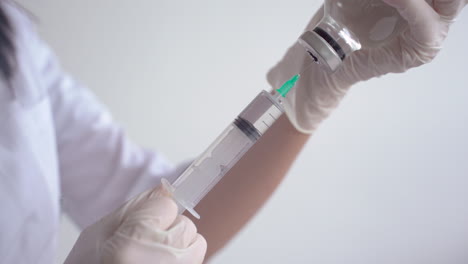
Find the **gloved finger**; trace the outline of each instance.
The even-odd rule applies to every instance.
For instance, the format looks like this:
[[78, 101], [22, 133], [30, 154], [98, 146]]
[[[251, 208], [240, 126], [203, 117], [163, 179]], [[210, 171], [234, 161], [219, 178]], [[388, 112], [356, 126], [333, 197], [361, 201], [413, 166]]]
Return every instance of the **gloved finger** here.
[[150, 199], [156, 197], [171, 197], [171, 195], [170, 191], [166, 189], [166, 188], [163, 184], [159, 184], [159, 185], [148, 192], [147, 198]]
[[201, 235], [197, 234], [193, 242], [188, 248], [181, 249], [173, 248], [163, 244], [157, 243], [150, 243], [143, 241], [135, 241], [134, 239], [130, 239], [124, 234], [120, 233], [116, 233], [108, 240], [107, 240], [101, 248], [101, 263], [106, 264], [120, 264], [143, 263], [181, 263], [202, 264], [206, 253], [207, 245], [206, 240]]
[[434, 38], [435, 33], [439, 27], [440, 17], [438, 13], [424, 0], [382, 0], [387, 4], [397, 9], [400, 14], [408, 23], [411, 34], [414, 39], [418, 42], [423, 44], [430, 43]]
[[[110, 214], [101, 219], [100, 221], [102, 225], [108, 227], [104, 231], [109, 235], [113, 233], [120, 225], [126, 221], [128, 222], [127, 218], [139, 216], [143, 214], [152, 215], [156, 214], [161, 216], [163, 213], [166, 217], [163, 219], [154, 219], [157, 221], [162, 221], [161, 228], [166, 228], [172, 224], [177, 215], [177, 205], [169, 198], [163, 201], [156, 202], [157, 199], [162, 196], [166, 197], [170, 197], [170, 193], [161, 184], [157, 187], [146, 191], [140, 194], [126, 202], [119, 208]], [[157, 208], [154, 212], [152, 208]], [[148, 205], [148, 203], [153, 203], [152, 205]], [[135, 212], [139, 212], [136, 215]], [[151, 202], [152, 200], [156, 201]]]
[[128, 211], [124, 221], [123, 225], [128, 225], [132, 226], [142, 222], [148, 223], [152, 229], [161, 230], [165, 230], [170, 227], [175, 220], [177, 216], [178, 208], [176, 203], [171, 198], [162, 196], [164, 197], [155, 197], [142, 201], [136, 209]]
[[147, 201], [156, 198], [164, 196], [167, 197], [171, 197], [171, 193], [167, 190], [163, 184], [161, 184], [156, 187], [152, 189], [146, 191], [134, 197], [122, 205], [117, 211], [119, 213], [123, 214], [127, 214], [131, 211], [133, 211], [137, 210]]
[[190, 263], [199, 264], [203, 263], [207, 248], [207, 243], [205, 239], [202, 235], [198, 234], [197, 233], [194, 242], [186, 249], [191, 253], [187, 255], [191, 256], [190, 257]]
[[115, 232], [114, 235], [118, 234], [123, 237], [151, 244], [155, 243], [160, 244], [164, 244], [169, 234], [170, 233], [166, 230], [173, 225], [177, 217], [177, 206], [171, 198], [163, 197], [158, 197], [157, 199], [147, 200], [138, 210], [131, 212], [125, 219]]
[[434, 6], [435, 11], [439, 14], [445, 19], [450, 21], [454, 19], [462, 10], [468, 3], [468, 0], [434, 0], [433, 6]]
[[[344, 66], [339, 68], [337, 73], [354, 82], [361, 80], [367, 80], [374, 77], [383, 75], [392, 72], [401, 72], [400, 68], [394, 66], [401, 64], [402, 58], [402, 54], [393, 48], [395, 46], [394, 42], [376, 49], [363, 49], [356, 51], [353, 55], [348, 57], [344, 62]], [[391, 42], [399, 41], [396, 39]], [[373, 65], [373, 67], [369, 67], [369, 65]]]
[[183, 215], [179, 215], [171, 226], [167, 230], [167, 235], [165, 241], [162, 242], [167, 245], [172, 247], [181, 249], [189, 247], [195, 240], [197, 235], [197, 229], [194, 223], [190, 219]]

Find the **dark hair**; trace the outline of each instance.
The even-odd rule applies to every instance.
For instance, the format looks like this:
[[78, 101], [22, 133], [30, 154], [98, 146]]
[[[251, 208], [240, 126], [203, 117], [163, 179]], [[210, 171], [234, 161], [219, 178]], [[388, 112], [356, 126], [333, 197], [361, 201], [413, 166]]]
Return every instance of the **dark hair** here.
[[0, 73], [6, 81], [10, 81], [16, 69], [16, 49], [13, 37], [14, 37], [14, 29], [9, 18], [4, 6], [4, 0], [0, 0]]

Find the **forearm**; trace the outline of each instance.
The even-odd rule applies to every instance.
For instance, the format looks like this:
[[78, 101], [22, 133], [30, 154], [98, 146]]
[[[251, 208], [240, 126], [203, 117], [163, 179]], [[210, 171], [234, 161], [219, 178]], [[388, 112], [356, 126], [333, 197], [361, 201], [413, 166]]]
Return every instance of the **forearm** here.
[[309, 137], [309, 136], [298, 132], [290, 123], [284, 114], [225, 176], [198, 205], [196, 210], [203, 217], [199, 220], [194, 220], [200, 233], [205, 237], [208, 243], [208, 249], [206, 257], [208, 259], [228, 242], [255, 214], [272, 194], [284, 177]]

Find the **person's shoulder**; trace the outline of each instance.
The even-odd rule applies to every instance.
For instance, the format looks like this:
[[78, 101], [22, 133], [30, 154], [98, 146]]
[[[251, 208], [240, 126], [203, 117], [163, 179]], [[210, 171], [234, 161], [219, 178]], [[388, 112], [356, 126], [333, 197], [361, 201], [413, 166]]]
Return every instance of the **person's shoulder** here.
[[1, 4], [8, 17], [10, 23], [14, 31], [14, 35], [24, 35], [25, 33], [29, 34], [36, 31], [36, 26], [38, 19], [29, 11], [26, 8], [12, 0], [4, 0]]
[[40, 38], [37, 28], [36, 18], [26, 9], [19, 4], [11, 0], [4, 0], [0, 2], [5, 13], [12, 28], [12, 37], [14, 41], [16, 62], [17, 63], [16, 72], [11, 81], [11, 85], [16, 98], [26, 104], [32, 104], [43, 98], [46, 93], [46, 85], [43, 70], [47, 65], [51, 56], [48, 46]]

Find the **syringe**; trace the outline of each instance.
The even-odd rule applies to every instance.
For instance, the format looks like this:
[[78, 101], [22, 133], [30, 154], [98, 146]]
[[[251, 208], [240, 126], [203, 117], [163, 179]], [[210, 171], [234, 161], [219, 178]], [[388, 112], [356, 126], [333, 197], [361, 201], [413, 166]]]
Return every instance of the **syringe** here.
[[179, 177], [172, 185], [167, 181], [163, 179], [163, 183], [178, 205], [180, 214], [186, 210], [192, 214], [195, 218], [200, 218], [199, 214], [193, 209], [204, 197], [274, 123], [285, 112], [282, 104], [282, 100], [299, 79], [299, 75], [295, 75], [292, 79], [288, 80], [282, 87], [278, 89], [272, 94], [264, 90], [258, 94], [255, 98], [238, 116], [216, 139]]

